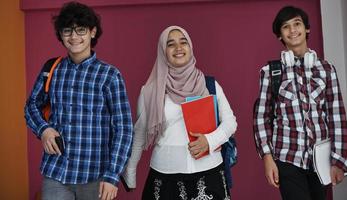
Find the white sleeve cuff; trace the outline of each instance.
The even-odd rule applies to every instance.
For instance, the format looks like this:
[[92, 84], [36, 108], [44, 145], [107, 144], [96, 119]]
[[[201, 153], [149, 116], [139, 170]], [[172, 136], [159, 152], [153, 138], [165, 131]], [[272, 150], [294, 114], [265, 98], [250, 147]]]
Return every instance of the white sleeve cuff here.
[[136, 168], [131, 168], [127, 167], [123, 174], [123, 177], [125, 182], [129, 188], [136, 188]]

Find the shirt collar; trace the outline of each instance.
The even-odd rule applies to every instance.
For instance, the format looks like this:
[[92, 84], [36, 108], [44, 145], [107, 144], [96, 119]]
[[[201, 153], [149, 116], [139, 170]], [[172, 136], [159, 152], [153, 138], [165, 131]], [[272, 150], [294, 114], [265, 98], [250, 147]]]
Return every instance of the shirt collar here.
[[95, 61], [96, 59], [96, 53], [93, 51], [91, 51], [91, 53], [90, 57], [87, 58], [80, 63], [79, 64], [75, 64], [68, 55], [68, 58], [67, 56], [68, 65], [70, 66], [77, 67], [75, 68], [83, 67], [83, 68], [89, 65]]
[[300, 66], [298, 67], [303, 66], [304, 66], [304, 57], [294, 57], [294, 64], [295, 62], [294, 66]]

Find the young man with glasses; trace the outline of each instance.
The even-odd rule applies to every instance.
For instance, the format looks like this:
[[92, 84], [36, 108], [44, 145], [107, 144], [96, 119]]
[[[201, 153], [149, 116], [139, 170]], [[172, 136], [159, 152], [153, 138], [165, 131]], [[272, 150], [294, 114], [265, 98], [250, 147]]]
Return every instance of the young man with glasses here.
[[[101, 34], [100, 19], [92, 9], [85, 5], [75, 2], [70, 2], [63, 6], [58, 16], [53, 17], [57, 39], [67, 48], [68, 57], [63, 58], [55, 70], [51, 79], [48, 95], [44, 92], [44, 73], [40, 73], [25, 107], [25, 115], [28, 125], [42, 142], [44, 152], [40, 170], [44, 177], [42, 189], [42, 198], [51, 200], [78, 199], [114, 199], [117, 195], [117, 185], [120, 179], [120, 174], [123, 170], [129, 156], [132, 139], [132, 126], [131, 113], [123, 79], [118, 69], [96, 58], [96, 53], [92, 50]], [[51, 114], [49, 120], [45, 121], [40, 109], [49, 102], [51, 106]], [[55, 139], [60, 135], [64, 144], [64, 151], [58, 147]]]
[[[254, 124], [256, 147], [264, 162], [265, 175], [269, 184], [280, 189], [283, 200], [326, 200], [326, 191], [313, 168], [313, 147], [317, 142], [331, 138], [331, 178], [333, 185], [342, 181], [347, 170], [347, 125], [346, 116], [336, 72], [334, 66], [324, 60], [317, 58], [317, 54], [307, 46], [307, 39], [310, 32], [310, 26], [307, 14], [299, 8], [287, 6], [279, 11], [273, 23], [273, 31], [277, 38], [285, 45], [286, 49], [281, 52], [281, 70], [269, 72], [271, 66], [267, 65], [261, 69], [260, 86], [260, 94], [255, 108], [254, 119]], [[272, 82], [276, 74], [282, 74], [277, 98], [272, 98], [276, 91], [272, 91]]]

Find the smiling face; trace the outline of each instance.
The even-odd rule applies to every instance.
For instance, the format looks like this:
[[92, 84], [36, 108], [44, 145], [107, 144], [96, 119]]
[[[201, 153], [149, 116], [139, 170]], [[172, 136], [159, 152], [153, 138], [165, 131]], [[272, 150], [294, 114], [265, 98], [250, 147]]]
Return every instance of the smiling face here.
[[307, 45], [306, 36], [310, 31], [309, 29], [306, 29], [302, 19], [300, 16], [291, 19], [283, 23], [280, 30], [281, 31], [281, 35], [279, 39], [282, 39], [284, 43], [289, 50], [296, 50], [300, 49], [304, 51], [307, 49]]
[[189, 45], [188, 41], [180, 30], [173, 30], [169, 33], [166, 45], [166, 56], [169, 63], [174, 67], [181, 67], [186, 65], [190, 60], [192, 56], [191, 48]]
[[69, 56], [75, 61], [81, 61], [90, 56], [91, 48], [91, 39], [95, 36], [96, 32], [96, 28], [91, 29], [91, 31], [88, 27], [87, 29], [82, 35], [82, 32], [79, 32], [79, 27], [74, 26], [72, 30], [71, 35], [68, 35], [64, 33], [64, 28], [61, 32], [61, 38], [63, 42], [64, 45], [68, 51]]

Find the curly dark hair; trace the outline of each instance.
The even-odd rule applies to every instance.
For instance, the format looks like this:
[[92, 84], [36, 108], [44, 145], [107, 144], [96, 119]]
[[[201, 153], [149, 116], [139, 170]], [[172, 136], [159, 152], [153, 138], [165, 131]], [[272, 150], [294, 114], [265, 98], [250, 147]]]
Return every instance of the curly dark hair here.
[[100, 16], [94, 12], [94, 10], [86, 5], [73, 1], [74, 2], [69, 2], [64, 4], [59, 13], [59, 15], [55, 16], [52, 17], [53, 22], [54, 24], [56, 36], [59, 41], [62, 42], [61, 36], [60, 33], [62, 29], [67, 27], [71, 27], [74, 25], [88, 27], [91, 31], [95, 26], [97, 30], [94, 38], [91, 39], [91, 47], [93, 48], [97, 43], [98, 39], [102, 34], [102, 32]]
[[[278, 12], [273, 22], [272, 27], [273, 32], [276, 36], [278, 39], [281, 35], [281, 26], [287, 21], [296, 17], [301, 17], [305, 26], [305, 29], [310, 29], [310, 25], [308, 16], [306, 12], [299, 8], [291, 6], [285, 6]], [[306, 39], [308, 39], [309, 33], [306, 34]], [[284, 44], [283, 40], [280, 41]]]

